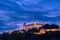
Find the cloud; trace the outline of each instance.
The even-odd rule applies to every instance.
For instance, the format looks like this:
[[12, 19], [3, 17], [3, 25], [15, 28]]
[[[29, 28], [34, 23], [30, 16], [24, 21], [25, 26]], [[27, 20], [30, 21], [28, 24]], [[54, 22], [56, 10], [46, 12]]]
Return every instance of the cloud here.
[[5, 15], [1, 15], [0, 13], [0, 20], [2, 20], [6, 21], [10, 19], [8, 16]]
[[4, 11], [0, 10], [0, 14], [2, 13], [6, 13]]
[[49, 12], [49, 13], [42, 16], [44, 16], [51, 17], [55, 17], [53, 18], [60, 16], [60, 12], [58, 11], [54, 11], [56, 12]]
[[46, 0], [48, 1], [44, 0], [37, 0], [39, 1], [35, 0], [23, 0], [22, 2], [18, 1], [14, 1], [19, 5], [20, 5], [21, 8], [21, 5], [23, 9], [29, 11], [39, 11], [42, 12], [40, 11], [45, 12], [49, 13], [44, 16], [51, 17], [55, 17], [60, 16], [60, 9], [59, 11], [60, 5], [59, 7], [60, 4], [58, 0], [48, 0], [50, 1]]
[[28, 19], [30, 17], [28, 16], [17, 16], [20, 18]]
[[[5, 1], [1, 0], [0, 1], [0, 24], [1, 28], [0, 26], [0, 31], [10, 30], [15, 30], [19, 28], [19, 29], [23, 28], [21, 27], [24, 22], [28, 22], [26, 23], [30, 22], [29, 23], [34, 21], [35, 19], [39, 21], [39, 22], [44, 21], [46, 22], [44, 23], [54, 23], [54, 22], [58, 24], [60, 24], [58, 22], [60, 19], [60, 2], [57, 0], [3, 0]], [[3, 29], [4, 30], [2, 30], [2, 29]]]
[[0, 32], [6, 31], [15, 30], [19, 27], [15, 24], [17, 23], [12, 22], [14, 23], [2, 23], [2, 27], [0, 23]]

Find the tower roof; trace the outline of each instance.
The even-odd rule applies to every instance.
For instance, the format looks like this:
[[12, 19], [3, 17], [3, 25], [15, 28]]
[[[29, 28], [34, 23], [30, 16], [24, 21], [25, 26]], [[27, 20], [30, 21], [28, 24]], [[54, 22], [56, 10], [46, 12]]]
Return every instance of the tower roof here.
[[36, 20], [34, 20], [34, 23], [36, 23]]

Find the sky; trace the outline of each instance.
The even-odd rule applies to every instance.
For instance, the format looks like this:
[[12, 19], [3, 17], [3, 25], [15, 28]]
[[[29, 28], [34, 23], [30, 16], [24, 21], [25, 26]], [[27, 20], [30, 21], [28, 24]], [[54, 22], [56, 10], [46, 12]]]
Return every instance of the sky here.
[[16, 30], [24, 28], [22, 27], [24, 22], [28, 23], [26, 24], [31, 23], [35, 20], [40, 23], [42, 23], [44, 20], [44, 23], [53, 24], [55, 24], [60, 25], [59, 21], [60, 23], [60, 0], [0, 0], [0, 32], [2, 32], [12, 30]]

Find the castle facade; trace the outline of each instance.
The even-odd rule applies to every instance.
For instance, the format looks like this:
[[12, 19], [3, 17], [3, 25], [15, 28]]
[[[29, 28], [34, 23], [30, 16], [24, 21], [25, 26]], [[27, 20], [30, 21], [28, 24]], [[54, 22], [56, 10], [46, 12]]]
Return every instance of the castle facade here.
[[43, 27], [44, 23], [41, 24], [36, 22], [35, 20], [32, 24], [28, 24], [28, 26], [25, 22], [23, 25], [24, 30], [26, 30], [26, 31], [33, 28], [37, 28], [37, 29], [41, 27]]

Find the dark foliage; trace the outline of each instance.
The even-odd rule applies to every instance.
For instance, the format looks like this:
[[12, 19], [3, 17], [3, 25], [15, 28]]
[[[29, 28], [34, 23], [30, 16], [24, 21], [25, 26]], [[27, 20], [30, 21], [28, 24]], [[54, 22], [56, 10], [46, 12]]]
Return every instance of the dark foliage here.
[[52, 25], [46, 24], [43, 26], [43, 29], [49, 29], [53, 28], [51, 29], [58, 28], [59, 28], [59, 26], [55, 24], [50, 24]]

